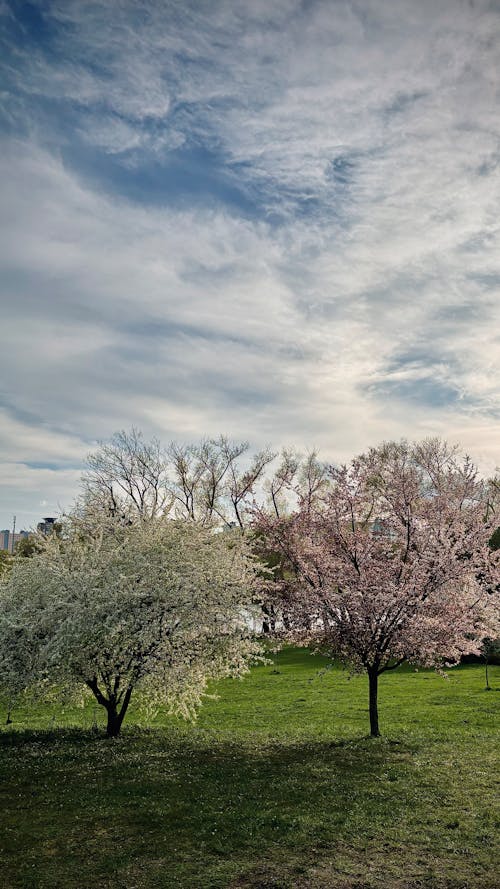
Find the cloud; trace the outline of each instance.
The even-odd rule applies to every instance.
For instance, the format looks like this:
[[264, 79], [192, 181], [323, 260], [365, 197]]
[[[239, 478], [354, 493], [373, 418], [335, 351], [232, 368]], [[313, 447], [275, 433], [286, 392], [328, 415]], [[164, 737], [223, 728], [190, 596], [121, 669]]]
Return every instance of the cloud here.
[[[3, 289], [0, 401], [4, 411], [3, 480], [19, 479], [19, 502], [52, 501], [51, 484], [71, 498], [83, 457], [95, 440], [134, 423], [169, 440], [226, 432], [253, 442], [321, 447], [326, 456], [341, 460], [384, 438], [438, 434], [463, 442], [488, 472], [500, 460], [500, 282], [498, 206], [500, 195], [500, 126], [496, 112], [500, 15], [490, 3], [336, 2], [217, 3], [159, 2], [88, 4], [69, 1], [0, 8], [5, 36], [2, 153], [0, 157]], [[14, 508], [10, 483], [6, 511]]]

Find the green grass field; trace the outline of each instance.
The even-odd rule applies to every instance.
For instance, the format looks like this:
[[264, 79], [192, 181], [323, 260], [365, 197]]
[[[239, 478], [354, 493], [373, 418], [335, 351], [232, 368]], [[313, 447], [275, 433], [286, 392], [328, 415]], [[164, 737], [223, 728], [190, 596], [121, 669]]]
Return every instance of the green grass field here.
[[306, 652], [288, 649], [275, 656], [273, 665], [259, 666], [243, 681], [225, 681], [218, 686], [219, 699], [207, 701], [195, 726], [160, 715], [147, 729], [132, 708], [120, 739], [108, 740], [95, 730], [95, 707], [78, 710], [41, 708], [14, 713], [14, 725], [0, 732], [0, 886], [4, 889], [68, 889], [156, 887], [258, 889], [418, 889], [496, 889], [500, 884], [498, 833], [500, 667], [490, 668], [491, 692], [484, 691], [484, 669], [469, 665], [450, 672], [448, 681], [428, 671], [400, 670], [380, 678], [381, 739], [368, 739], [367, 679], [334, 669], [322, 672], [325, 661]]

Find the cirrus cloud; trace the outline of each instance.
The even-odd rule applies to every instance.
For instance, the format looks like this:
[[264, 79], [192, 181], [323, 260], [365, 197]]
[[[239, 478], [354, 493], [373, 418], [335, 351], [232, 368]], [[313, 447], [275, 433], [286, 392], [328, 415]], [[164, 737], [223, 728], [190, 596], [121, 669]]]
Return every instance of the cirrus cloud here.
[[5, 40], [2, 116], [2, 341], [2, 524], [14, 510], [30, 519], [39, 501], [66, 502], [74, 495], [82, 459], [95, 440], [133, 423], [169, 441], [228, 431], [255, 444], [318, 446], [330, 459], [343, 459], [383, 438], [440, 434], [463, 443], [489, 472], [499, 461], [500, 440], [500, 226], [500, 126], [497, 115], [500, 14], [490, 2], [433, 4], [374, 0], [368, 3], [285, 0], [275, 3], [118, 2], [85, 4], [69, 1], [2, 5], [0, 14]]

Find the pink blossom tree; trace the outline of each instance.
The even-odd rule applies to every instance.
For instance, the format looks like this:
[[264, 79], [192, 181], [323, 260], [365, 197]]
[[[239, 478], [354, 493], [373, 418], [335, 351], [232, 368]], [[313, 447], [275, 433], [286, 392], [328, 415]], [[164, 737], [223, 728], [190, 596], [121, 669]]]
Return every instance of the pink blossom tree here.
[[413, 445], [406, 442], [384, 444], [353, 460], [351, 464], [328, 469], [328, 484], [312, 498], [299, 497], [298, 509], [286, 518], [260, 513], [256, 523], [271, 549], [282, 554], [290, 569], [284, 580], [274, 585], [288, 615], [285, 636], [344, 660], [355, 671], [367, 671], [369, 681], [369, 708], [371, 736], [379, 736], [378, 703], [378, 676], [406, 662], [438, 668], [458, 662], [463, 653], [480, 653], [483, 638], [498, 636], [499, 553], [487, 546], [498, 519], [498, 497], [491, 497], [491, 487], [480, 479], [472, 461], [436, 439]]

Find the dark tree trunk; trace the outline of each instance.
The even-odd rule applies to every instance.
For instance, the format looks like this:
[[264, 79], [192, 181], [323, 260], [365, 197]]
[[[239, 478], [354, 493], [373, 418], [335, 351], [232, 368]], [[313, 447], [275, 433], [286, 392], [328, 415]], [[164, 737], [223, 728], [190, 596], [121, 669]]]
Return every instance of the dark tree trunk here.
[[118, 710], [118, 705], [113, 695], [106, 704], [107, 716], [107, 727], [106, 732], [108, 737], [118, 737], [130, 700], [132, 692], [132, 688], [128, 687], [121, 701], [121, 705]]
[[110, 703], [107, 708], [107, 720], [106, 733], [108, 737], [116, 737], [119, 735], [124, 715], [126, 714], [121, 715], [114, 704]]
[[266, 635], [274, 634], [276, 630], [276, 623], [275, 610], [273, 605], [264, 604], [261, 606], [263, 614], [262, 632]]
[[263, 615], [262, 622], [262, 631], [264, 635], [269, 635], [270, 631], [270, 623], [268, 617], [268, 610], [266, 605], [262, 605], [262, 611]]
[[85, 684], [90, 688], [99, 704], [105, 708], [107, 713], [107, 722], [106, 733], [108, 737], [118, 737], [132, 694], [132, 686], [127, 688], [123, 697], [112, 695], [107, 699], [99, 689], [97, 679], [93, 678], [92, 680], [87, 680]]
[[370, 727], [370, 733], [372, 737], [379, 737], [380, 735], [378, 717], [378, 668], [368, 668], [369, 686], [369, 705]]

